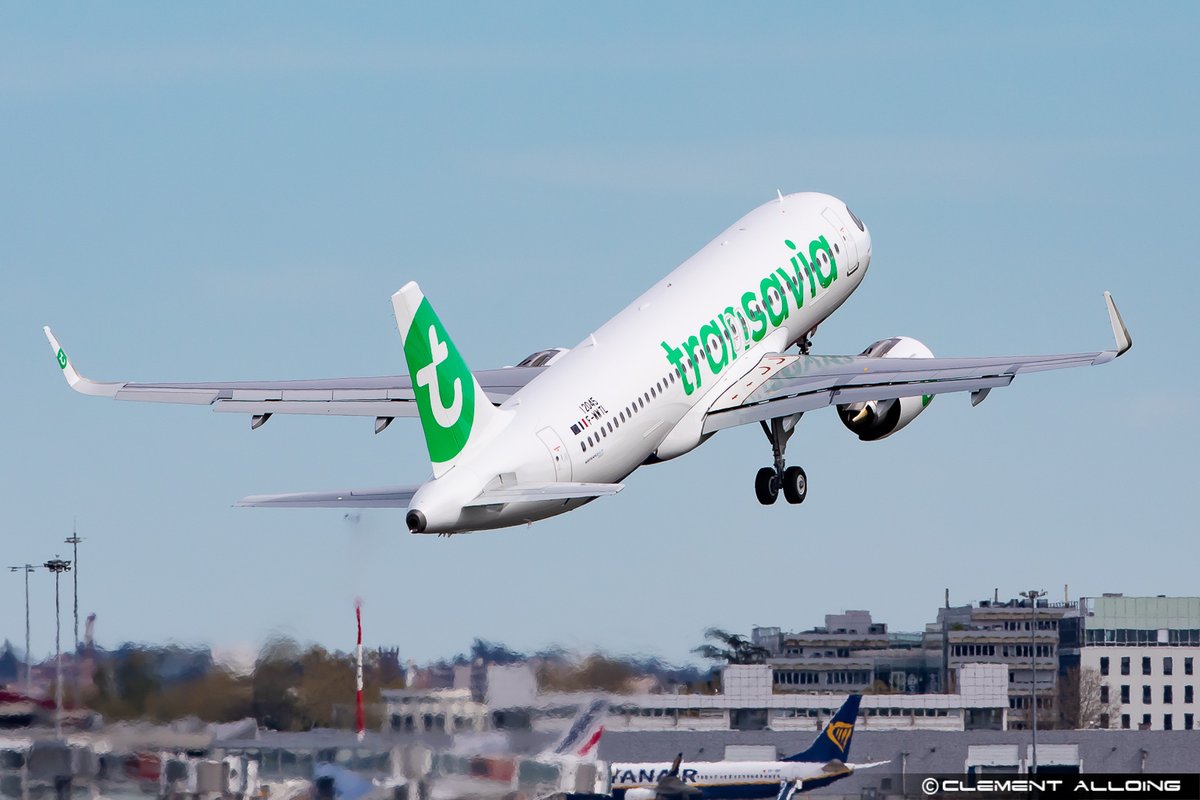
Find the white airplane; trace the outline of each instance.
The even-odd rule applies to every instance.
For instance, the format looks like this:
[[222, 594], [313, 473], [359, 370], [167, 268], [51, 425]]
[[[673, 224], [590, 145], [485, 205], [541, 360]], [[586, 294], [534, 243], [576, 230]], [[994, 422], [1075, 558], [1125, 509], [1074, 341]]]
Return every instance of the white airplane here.
[[610, 765], [611, 791], [614, 800], [653, 800], [657, 798], [688, 797], [706, 800], [765, 800], [772, 797], [787, 800], [795, 793], [822, 787], [853, 774], [855, 770], [879, 766], [890, 762], [846, 764], [862, 695], [851, 694], [807, 750], [777, 761], [735, 761], [695, 762], [681, 770], [681, 755], [672, 763], [614, 763]]
[[973, 406], [1021, 373], [1107, 363], [1130, 348], [1132, 341], [1109, 294], [1104, 294], [1117, 349], [1090, 353], [979, 358], [935, 358], [923, 343], [903, 336], [878, 340], [857, 356], [809, 356], [811, 335], [859, 286], [871, 261], [870, 232], [842, 201], [822, 193], [781, 195], [747, 214], [571, 349], [536, 352], [515, 367], [472, 372], [417, 284], [410, 282], [391, 297], [410, 375], [341, 379], [199, 383], [99, 383], [81, 377], [48, 327], [44, 329], [69, 386], [81, 393], [125, 400], [210, 405], [217, 411], [250, 413], [252, 430], [277, 414], [324, 414], [374, 417], [376, 434], [398, 417], [420, 416], [433, 474], [422, 484], [246, 497], [237, 505], [283, 507], [407, 507], [406, 524], [411, 533], [457, 533], [530, 523], [570, 511], [623, 488], [622, 481], [640, 466], [679, 458], [725, 428], [759, 422], [771, 445], [774, 464], [758, 470], [754, 488], [760, 503], [773, 504], [781, 490], [790, 504], [806, 498], [808, 477], [801, 467], [784, 465], [785, 448], [802, 413], [834, 405], [844, 425], [866, 442], [883, 439], [909, 424], [938, 393], [969, 391]]

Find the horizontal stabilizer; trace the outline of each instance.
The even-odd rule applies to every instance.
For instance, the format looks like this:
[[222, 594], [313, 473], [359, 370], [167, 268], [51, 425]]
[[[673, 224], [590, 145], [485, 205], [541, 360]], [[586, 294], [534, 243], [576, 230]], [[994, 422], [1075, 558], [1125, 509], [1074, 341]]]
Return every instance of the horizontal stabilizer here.
[[236, 502], [236, 506], [243, 507], [314, 508], [318, 507], [341, 508], [406, 508], [419, 486], [392, 486], [375, 488], [338, 491], [312, 492], [248, 496]]
[[617, 494], [624, 488], [622, 484], [557, 482], [555, 483], [535, 483], [501, 486], [485, 491], [466, 505], [467, 507], [526, 502], [562, 501], [574, 499], [585, 499]]

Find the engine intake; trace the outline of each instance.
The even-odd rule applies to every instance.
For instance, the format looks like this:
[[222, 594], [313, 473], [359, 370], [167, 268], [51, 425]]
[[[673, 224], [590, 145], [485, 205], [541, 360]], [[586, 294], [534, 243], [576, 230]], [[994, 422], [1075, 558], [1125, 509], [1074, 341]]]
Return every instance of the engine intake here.
[[[837, 405], [838, 415], [845, 426], [863, 441], [876, 441], [887, 437], [906, 426], [928, 406], [932, 399], [932, 395], [926, 395], [883, 400], [863, 401]], [[871, 358], [932, 358], [933, 354], [928, 347], [918, 340], [908, 337], [893, 337], [875, 342], [863, 351], [859, 356]]]

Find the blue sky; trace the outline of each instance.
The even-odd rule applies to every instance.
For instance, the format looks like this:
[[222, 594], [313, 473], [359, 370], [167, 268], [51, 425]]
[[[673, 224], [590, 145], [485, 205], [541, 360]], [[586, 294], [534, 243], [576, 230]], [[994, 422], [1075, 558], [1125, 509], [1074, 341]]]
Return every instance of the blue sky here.
[[[84, 543], [80, 608], [97, 613], [100, 643], [167, 640], [253, 648], [275, 632], [344, 649], [353, 646], [353, 597], [363, 596], [368, 643], [395, 645], [417, 660], [455, 654], [479, 636], [530, 649], [552, 644], [686, 659], [707, 626], [810, 628], [829, 612], [864, 607], [899, 631], [931, 621], [946, 586], [957, 603], [1038, 587], [1061, 594], [1196, 594], [1196, 351], [1194, 239], [1200, 14], [1194, 5], [758, 4], [659, 4], [649, 8], [480, 3], [435, 9], [387, 4], [137, 5], [93, 9], [0, 4], [0, 327], [6, 427], [0, 551], [8, 564], [53, 556], [77, 515]], [[683, 460], [636, 472], [621, 495], [535, 527], [444, 539], [408, 536], [400, 512], [366, 512], [356, 524], [336, 512], [232, 509], [243, 494], [416, 482], [429, 472], [418, 426], [401, 421], [375, 437], [369, 420], [279, 418], [251, 434], [246, 418], [199, 409], [91, 401], [66, 390], [39, 328], [49, 322], [84, 373], [97, 379], [206, 380], [385, 374], [404, 371], [388, 296], [410, 278], [419, 281], [472, 367], [510, 365], [537, 348], [572, 344], [774, 191], [824, 190], [845, 199], [873, 230], [874, 262], [859, 292], [818, 332], [816, 351], [847, 354], [889, 335], [915, 335], [941, 356], [1095, 350], [1111, 343], [1101, 292], [1113, 291], [1136, 342], [1129, 356], [1108, 367], [1025, 377], [972, 410], [965, 397], [941, 397], [918, 422], [885, 443], [861, 444], [827, 412], [806, 416], [788, 451], [811, 477], [805, 506], [758, 507], [751, 480], [770, 452], [757, 429], [726, 431]], [[22, 583], [15, 574], [0, 581], [0, 636], [23, 640]], [[53, 650], [52, 591], [47, 576], [34, 576], [34, 651]]]

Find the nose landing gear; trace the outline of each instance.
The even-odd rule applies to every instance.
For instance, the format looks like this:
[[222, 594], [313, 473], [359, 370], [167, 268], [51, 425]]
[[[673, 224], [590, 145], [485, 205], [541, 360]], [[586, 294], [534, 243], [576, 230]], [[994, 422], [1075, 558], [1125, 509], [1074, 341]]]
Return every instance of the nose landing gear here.
[[755, 476], [755, 495], [762, 505], [770, 505], [775, 504], [781, 489], [787, 502], [793, 504], [802, 503], [807, 496], [807, 475], [801, 467], [785, 467], [784, 454], [787, 442], [790, 438], [802, 414], [798, 413], [787, 417], [773, 418], [769, 423], [765, 421], [760, 423], [772, 447], [774, 466], [761, 468]]

